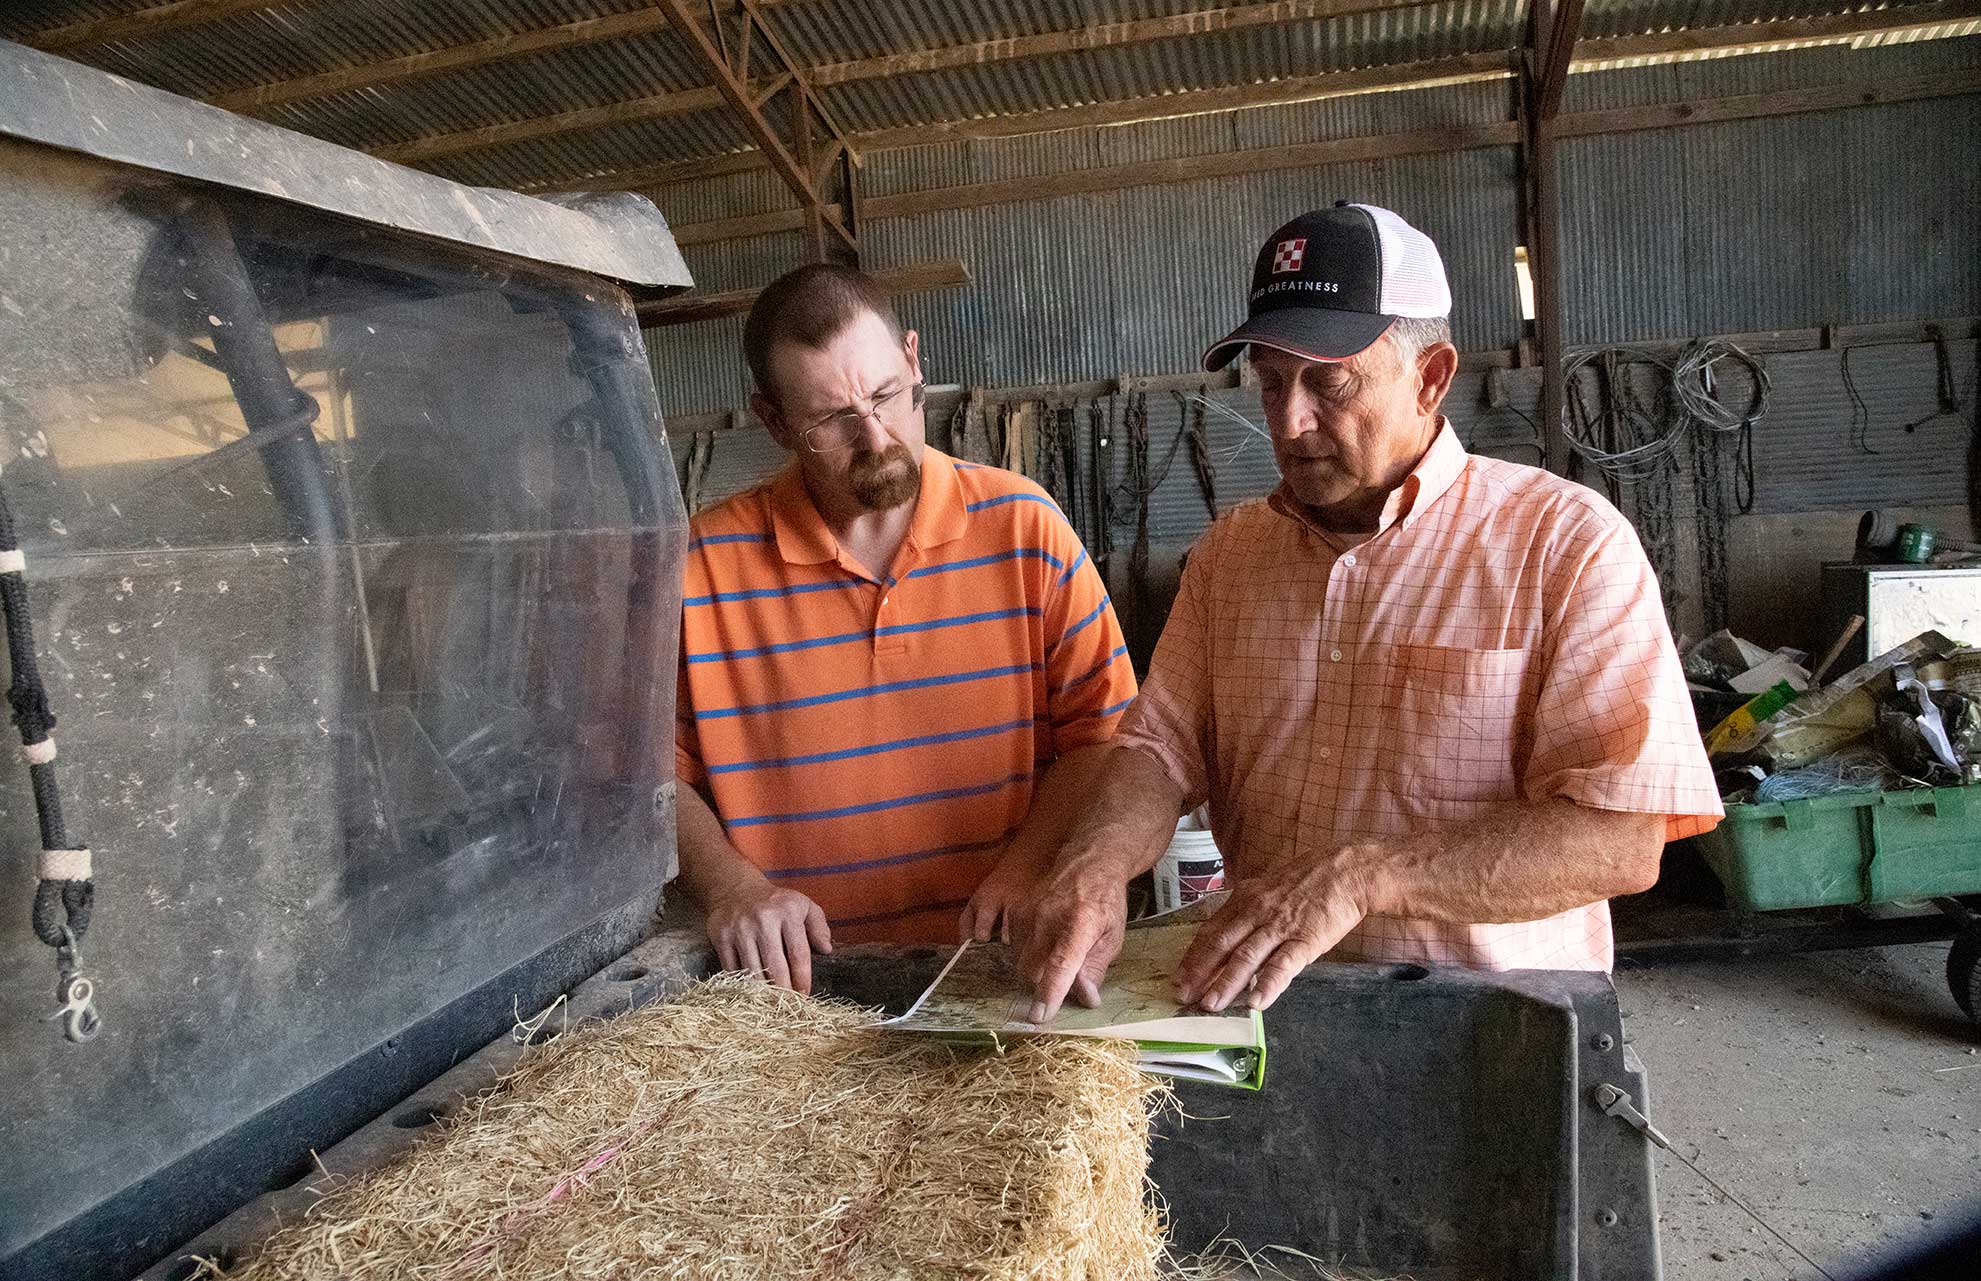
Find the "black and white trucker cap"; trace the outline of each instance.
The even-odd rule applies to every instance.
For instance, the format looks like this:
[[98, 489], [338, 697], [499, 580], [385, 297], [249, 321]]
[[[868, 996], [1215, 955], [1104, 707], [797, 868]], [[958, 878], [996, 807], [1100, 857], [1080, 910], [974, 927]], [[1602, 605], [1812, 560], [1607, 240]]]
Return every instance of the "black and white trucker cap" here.
[[1204, 352], [1203, 368], [1220, 370], [1250, 344], [1271, 347], [1314, 361], [1341, 361], [1368, 349], [1400, 317], [1437, 318], [1449, 316], [1452, 299], [1441, 258], [1432, 240], [1388, 209], [1343, 201], [1331, 208], [1303, 214], [1272, 233], [1259, 252], [1252, 278], [1247, 321]]

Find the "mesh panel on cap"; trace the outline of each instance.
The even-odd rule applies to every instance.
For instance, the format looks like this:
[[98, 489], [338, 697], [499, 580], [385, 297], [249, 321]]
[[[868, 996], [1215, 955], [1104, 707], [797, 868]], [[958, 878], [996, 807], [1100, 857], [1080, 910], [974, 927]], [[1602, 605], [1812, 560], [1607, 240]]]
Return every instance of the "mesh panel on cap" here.
[[1433, 241], [1390, 210], [1373, 206], [1357, 205], [1371, 216], [1378, 231], [1383, 267], [1379, 306], [1382, 314], [1415, 318], [1440, 318], [1450, 315], [1452, 301], [1442, 261]]

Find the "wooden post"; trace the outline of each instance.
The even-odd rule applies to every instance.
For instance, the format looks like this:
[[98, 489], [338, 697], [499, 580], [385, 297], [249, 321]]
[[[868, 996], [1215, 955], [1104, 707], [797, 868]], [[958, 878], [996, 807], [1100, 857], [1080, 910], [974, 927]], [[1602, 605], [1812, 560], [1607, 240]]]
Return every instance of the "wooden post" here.
[[1559, 112], [1567, 74], [1579, 35], [1584, 0], [1533, 0], [1531, 41], [1521, 67], [1519, 104], [1523, 129], [1523, 188], [1529, 269], [1534, 288], [1535, 330], [1541, 371], [1540, 426], [1546, 467], [1557, 473], [1565, 473], [1571, 457], [1562, 425], [1564, 390], [1559, 171], [1553, 123]]

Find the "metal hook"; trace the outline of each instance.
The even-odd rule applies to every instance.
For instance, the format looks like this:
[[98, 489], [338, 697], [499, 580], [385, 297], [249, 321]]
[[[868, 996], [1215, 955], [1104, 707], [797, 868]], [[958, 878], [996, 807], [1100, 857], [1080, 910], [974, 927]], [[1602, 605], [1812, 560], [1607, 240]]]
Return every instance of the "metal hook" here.
[[87, 1042], [99, 1034], [103, 1025], [94, 1004], [94, 984], [90, 979], [75, 974], [65, 981], [65, 991], [58, 993], [58, 997], [63, 1003], [58, 1009], [46, 1017], [47, 1021], [62, 1020], [64, 1037], [72, 1043]]

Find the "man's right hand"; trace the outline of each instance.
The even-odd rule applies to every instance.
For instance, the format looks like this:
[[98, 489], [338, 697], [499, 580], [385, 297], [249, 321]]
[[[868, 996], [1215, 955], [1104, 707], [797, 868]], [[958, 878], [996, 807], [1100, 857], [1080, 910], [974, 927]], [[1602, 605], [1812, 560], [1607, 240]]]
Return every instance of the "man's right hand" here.
[[1018, 967], [1036, 997], [1028, 1021], [1041, 1025], [1053, 1019], [1069, 992], [1079, 1004], [1091, 1008], [1099, 1004], [1099, 987], [1108, 967], [1121, 950], [1126, 922], [1125, 885], [1119, 876], [1103, 869], [1083, 869], [1076, 865], [1064, 867], [1047, 880], [1034, 897], [1013, 911], [1013, 934], [1019, 946]]
[[824, 913], [816, 903], [801, 893], [778, 887], [761, 878], [736, 887], [708, 905], [705, 927], [724, 970], [756, 973], [778, 986], [809, 994], [812, 982], [811, 955], [814, 950], [827, 955], [832, 951], [830, 931]]

